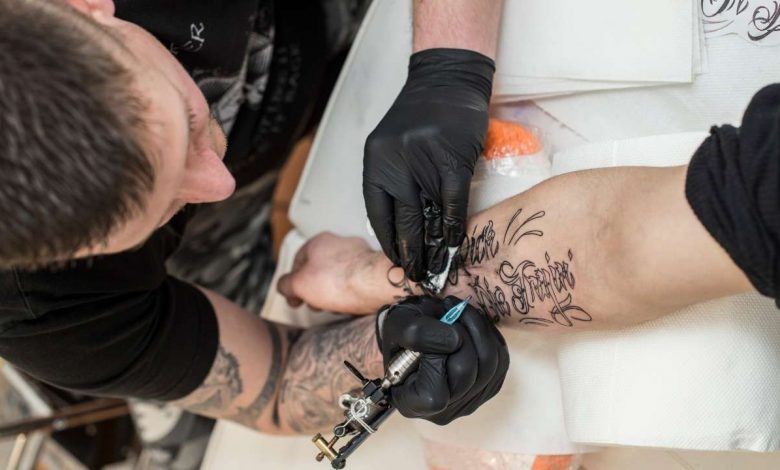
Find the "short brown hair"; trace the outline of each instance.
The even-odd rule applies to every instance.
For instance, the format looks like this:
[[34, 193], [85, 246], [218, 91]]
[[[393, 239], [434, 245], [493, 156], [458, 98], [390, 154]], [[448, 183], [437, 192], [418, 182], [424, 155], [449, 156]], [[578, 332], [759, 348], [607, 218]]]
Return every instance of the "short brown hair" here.
[[149, 159], [141, 145], [143, 104], [136, 95], [132, 74], [114, 56], [110, 36], [85, 16], [49, 0], [0, 0], [0, 267], [26, 267], [66, 259], [79, 250], [105, 240], [117, 225], [144, 208], [147, 195], [153, 187], [154, 173]]

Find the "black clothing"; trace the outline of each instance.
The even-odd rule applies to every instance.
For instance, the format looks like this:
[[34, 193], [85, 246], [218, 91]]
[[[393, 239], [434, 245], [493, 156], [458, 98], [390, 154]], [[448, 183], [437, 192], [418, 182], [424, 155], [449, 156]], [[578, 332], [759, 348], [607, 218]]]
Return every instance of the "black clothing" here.
[[158, 230], [139, 250], [71, 262], [66, 267], [27, 272], [17, 270], [0, 274], [0, 356], [35, 377], [58, 387], [95, 394], [170, 400], [185, 396], [201, 383], [209, 371], [217, 349], [218, 332], [214, 311], [205, 296], [194, 287], [166, 275], [163, 261], [176, 249], [190, 210], [177, 215], [164, 229]]
[[686, 196], [693, 210], [703, 225], [728, 253], [735, 263], [742, 269], [759, 292], [776, 300], [780, 291], [780, 268], [778, 254], [780, 243], [780, 84], [773, 84], [762, 89], [753, 98], [744, 115], [741, 128], [730, 126], [713, 127], [710, 135], [699, 148], [690, 162], [686, 183]]
[[[182, 398], [198, 387], [208, 374], [217, 351], [219, 337], [215, 312], [202, 291], [167, 274], [166, 261], [180, 245], [185, 228], [196, 209], [187, 207], [139, 248], [122, 253], [69, 262], [64, 266], [33, 271], [0, 271], [0, 356], [39, 380], [64, 388], [90, 394], [168, 400]], [[231, 151], [225, 159], [241, 187], [262, 178], [279, 165], [307, 126], [329, 74], [325, 73], [333, 57], [347, 46], [351, 35], [332, 27], [339, 24], [327, 10], [345, 11], [346, 2], [326, 0], [233, 0], [227, 3], [204, 0], [116, 0], [117, 16], [136, 23], [153, 33], [182, 63], [207, 97], [213, 113], [227, 133]]]

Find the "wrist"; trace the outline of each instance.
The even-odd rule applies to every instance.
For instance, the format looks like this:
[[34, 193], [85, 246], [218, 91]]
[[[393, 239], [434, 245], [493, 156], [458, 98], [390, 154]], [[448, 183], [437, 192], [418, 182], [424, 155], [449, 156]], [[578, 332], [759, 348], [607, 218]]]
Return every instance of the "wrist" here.
[[485, 103], [489, 102], [492, 91], [492, 84], [495, 71], [495, 62], [485, 55], [475, 51], [466, 49], [444, 48], [432, 48], [419, 51], [410, 56], [408, 83], [413, 83], [425, 87], [434, 83], [462, 87], [478, 93]]
[[393, 266], [391, 261], [385, 257], [383, 253], [374, 251], [367, 251], [359, 256], [356, 263], [350, 271], [346, 286], [356, 297], [364, 300], [368, 313], [376, 313], [382, 306], [392, 302], [397, 290], [387, 281], [387, 273]]

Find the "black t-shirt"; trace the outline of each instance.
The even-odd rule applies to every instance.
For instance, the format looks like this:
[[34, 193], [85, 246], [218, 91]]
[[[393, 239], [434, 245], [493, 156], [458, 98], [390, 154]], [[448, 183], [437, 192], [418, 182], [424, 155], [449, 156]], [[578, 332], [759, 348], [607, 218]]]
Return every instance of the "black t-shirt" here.
[[[62, 267], [32, 271], [0, 271], [0, 356], [29, 374], [52, 385], [91, 394], [170, 400], [181, 398], [195, 389], [208, 374], [218, 347], [218, 328], [213, 308], [200, 290], [166, 274], [165, 261], [176, 249], [193, 208], [188, 208], [159, 230], [138, 250], [71, 262]], [[307, 0], [232, 0], [224, 3], [207, 0], [117, 0], [117, 16], [136, 23], [153, 33], [182, 63], [205, 93], [213, 112], [228, 133], [230, 151], [225, 159], [240, 185], [249, 184], [279, 165], [304, 127], [320, 89], [328, 57], [323, 7], [327, 2]]]
[[56, 386], [98, 395], [129, 396], [163, 400], [176, 399], [189, 393], [201, 383], [210, 369], [218, 343], [218, 333], [215, 315], [209, 301], [194, 287], [166, 275], [163, 262], [177, 248], [189, 211], [184, 211], [151, 237], [140, 249], [119, 254], [72, 262], [64, 267], [28, 272], [17, 270], [0, 274], [0, 356], [37, 378]]
[[780, 290], [780, 268], [778, 256], [780, 245], [780, 84], [773, 84], [762, 89], [753, 98], [747, 108], [740, 129], [727, 125], [712, 128], [710, 136], [704, 141], [691, 160], [686, 181], [686, 196], [694, 212], [708, 231], [721, 245], [749, 279], [758, 292], [776, 299]]

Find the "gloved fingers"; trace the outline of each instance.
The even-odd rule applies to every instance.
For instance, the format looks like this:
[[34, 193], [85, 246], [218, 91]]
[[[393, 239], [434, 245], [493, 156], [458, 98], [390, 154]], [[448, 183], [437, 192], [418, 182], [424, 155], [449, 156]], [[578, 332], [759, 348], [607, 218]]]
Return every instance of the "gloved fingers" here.
[[497, 370], [499, 366], [499, 362], [502, 356], [502, 350], [506, 349], [505, 343], [497, 328], [488, 319], [478, 312], [478, 310], [471, 306], [467, 306], [460, 318], [459, 323], [464, 326], [466, 330], [469, 334], [475, 346], [479, 363], [479, 374], [475, 385], [476, 389], [480, 389], [486, 386]]
[[431, 354], [422, 354], [417, 371], [409, 375], [403, 383], [391, 388], [391, 401], [405, 417], [427, 417], [442, 412], [450, 402], [450, 393], [446, 371], [446, 365], [447, 357], [443, 355]]
[[453, 402], [461, 399], [465, 396], [472, 390], [478, 375], [478, 366], [476, 350], [470, 337], [465, 331], [462, 325], [454, 325], [456, 330], [463, 329], [461, 334], [462, 344], [458, 350], [447, 358], [447, 375], [451, 397], [450, 401]]
[[395, 215], [394, 200], [390, 195], [381, 188], [367, 182], [364, 186], [364, 195], [365, 203], [369, 220], [383, 251], [395, 265], [400, 266], [401, 260], [396, 249]]
[[425, 223], [425, 234], [426, 240], [434, 241], [443, 238], [443, 231], [441, 215], [441, 209], [436, 204], [429, 200], [424, 199], [423, 204], [423, 212]]
[[448, 252], [444, 243], [441, 212], [438, 206], [430, 200], [425, 200], [423, 206], [423, 213], [425, 221], [425, 255], [427, 271], [436, 274], [443, 272], [447, 266], [448, 256]]
[[472, 176], [472, 171], [465, 167], [445, 168], [441, 172], [442, 223], [446, 245], [452, 247], [460, 246], [465, 236], [465, 231], [470, 187]]
[[397, 251], [401, 260], [401, 265], [411, 281], [418, 282], [424, 280], [426, 272], [424, 264], [424, 255], [423, 238], [424, 220], [422, 208], [419, 204], [411, 205], [396, 199], [395, 204], [395, 215]]
[[465, 400], [456, 408], [449, 408], [447, 414], [449, 418], [447, 421], [441, 420], [437, 421], [431, 420], [437, 424], [443, 425], [447, 424], [456, 418], [470, 415], [478, 409], [485, 403], [494, 397], [501, 389], [504, 383], [506, 375], [506, 370], [500, 375], [497, 370], [497, 374], [488, 386], [470, 400]]
[[[397, 345], [402, 348], [423, 353], [438, 354], [450, 354], [459, 349], [462, 344], [462, 338], [457, 329], [451, 326], [441, 322], [436, 318], [421, 315], [411, 320], [401, 319], [397, 319], [406, 322], [397, 340]], [[395, 312], [391, 311], [386, 321], [392, 321]]]

